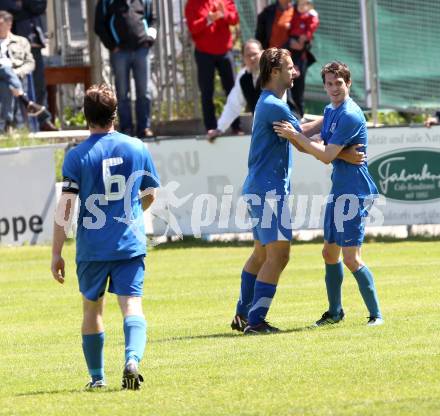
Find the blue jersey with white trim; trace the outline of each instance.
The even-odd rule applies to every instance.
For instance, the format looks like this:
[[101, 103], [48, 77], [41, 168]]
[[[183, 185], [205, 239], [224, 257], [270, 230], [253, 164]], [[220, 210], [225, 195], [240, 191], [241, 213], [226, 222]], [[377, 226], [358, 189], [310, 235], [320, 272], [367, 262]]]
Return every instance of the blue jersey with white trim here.
[[248, 160], [248, 174], [243, 187], [243, 194], [250, 194], [265, 195], [269, 192], [273, 192], [277, 195], [285, 195], [290, 193], [290, 177], [292, 166], [292, 146], [288, 140], [278, 136], [273, 129], [273, 121], [289, 121], [297, 130], [301, 131], [298, 120], [292, 114], [287, 104], [276, 96], [272, 91], [267, 90], [263, 90], [258, 101], [255, 109], [250, 148]]
[[126, 259], [146, 254], [146, 239], [143, 221], [143, 212], [139, 195], [139, 191], [160, 186], [158, 177], [150, 154], [143, 143], [137, 139], [113, 131], [105, 134], [93, 134], [84, 142], [69, 151], [66, 155], [63, 166], [63, 173], [66, 183], [64, 189], [79, 193], [79, 212], [76, 242], [77, 250], [76, 257], [77, 261], [110, 261]]
[[[349, 97], [342, 104], [335, 108], [331, 104], [327, 105], [324, 111], [324, 118], [321, 133], [321, 137], [326, 145], [331, 144], [346, 147], [356, 144], [364, 144], [358, 150], [367, 153], [368, 139], [366, 121], [364, 114], [358, 105]], [[368, 170], [367, 161], [360, 165], [351, 164], [340, 159], [333, 160], [332, 185], [331, 193], [336, 196], [347, 194], [355, 195], [362, 198], [366, 198], [379, 194], [376, 186]]]

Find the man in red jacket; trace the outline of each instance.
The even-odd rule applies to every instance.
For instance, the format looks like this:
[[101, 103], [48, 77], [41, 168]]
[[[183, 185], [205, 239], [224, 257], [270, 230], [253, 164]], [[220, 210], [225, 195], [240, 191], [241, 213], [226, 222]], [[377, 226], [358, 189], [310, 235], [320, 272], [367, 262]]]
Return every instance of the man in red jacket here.
[[[230, 92], [234, 85], [234, 63], [231, 51], [233, 41], [229, 26], [236, 25], [240, 20], [233, 0], [188, 0], [185, 9], [185, 15], [188, 27], [195, 44], [195, 58], [198, 70], [198, 81], [201, 97], [204, 124], [207, 131], [217, 128], [217, 123], [213, 98], [215, 69], [217, 69], [226, 95]], [[239, 121], [237, 118], [231, 126], [234, 131], [239, 132]]]

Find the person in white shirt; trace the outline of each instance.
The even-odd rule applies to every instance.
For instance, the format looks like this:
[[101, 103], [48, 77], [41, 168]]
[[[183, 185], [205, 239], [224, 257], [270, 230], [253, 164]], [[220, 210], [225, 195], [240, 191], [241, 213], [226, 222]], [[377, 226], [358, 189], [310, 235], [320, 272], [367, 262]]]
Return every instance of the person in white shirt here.
[[211, 143], [219, 136], [225, 132], [232, 123], [240, 114], [244, 108], [253, 113], [261, 91], [258, 81], [259, 73], [259, 67], [260, 57], [263, 51], [261, 43], [255, 39], [250, 39], [243, 45], [243, 58], [245, 66], [238, 74], [233, 88], [228, 95], [227, 100], [222, 113], [217, 123], [217, 129], [208, 130], [208, 139]]

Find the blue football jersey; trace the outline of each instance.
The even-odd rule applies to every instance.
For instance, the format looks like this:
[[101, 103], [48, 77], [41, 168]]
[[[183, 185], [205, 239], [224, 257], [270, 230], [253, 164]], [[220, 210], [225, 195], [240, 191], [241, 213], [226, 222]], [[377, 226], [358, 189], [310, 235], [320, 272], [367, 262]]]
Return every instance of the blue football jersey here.
[[243, 194], [251, 194], [264, 195], [268, 192], [274, 192], [278, 195], [285, 195], [290, 193], [290, 177], [292, 166], [292, 145], [287, 139], [281, 138], [277, 135], [273, 129], [273, 121], [289, 121], [297, 130], [301, 131], [298, 120], [292, 114], [287, 104], [276, 96], [272, 91], [267, 90], [263, 90], [260, 96], [255, 109], [250, 148], [248, 160], [248, 174], [243, 187]]
[[[358, 149], [367, 153], [368, 139], [366, 121], [363, 113], [359, 106], [349, 97], [346, 101], [336, 108], [330, 104], [325, 107], [323, 125], [321, 131], [321, 137], [326, 145], [331, 144], [346, 147], [355, 144], [364, 144]], [[368, 198], [379, 193], [376, 186], [368, 170], [367, 162], [361, 165], [357, 165], [351, 164], [340, 159], [336, 159], [332, 162], [333, 166], [332, 179], [332, 188], [331, 193], [336, 196], [347, 194], [351, 194], [363, 198]]]
[[67, 153], [63, 165], [63, 175], [67, 183], [73, 184], [70, 189], [78, 189], [79, 199], [79, 211], [76, 244], [77, 248], [76, 261], [112, 261], [126, 259], [146, 254], [146, 240], [141, 202], [138, 196], [139, 192], [148, 188], [155, 188], [160, 185], [157, 173], [149, 152], [141, 141], [114, 131], [104, 134], [93, 134], [85, 141]]

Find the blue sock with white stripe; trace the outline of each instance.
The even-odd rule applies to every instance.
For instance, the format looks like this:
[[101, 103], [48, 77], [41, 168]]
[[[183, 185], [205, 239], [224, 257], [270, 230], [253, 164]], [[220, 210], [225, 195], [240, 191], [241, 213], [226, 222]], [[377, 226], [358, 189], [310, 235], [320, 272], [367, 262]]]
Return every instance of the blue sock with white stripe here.
[[370, 317], [375, 317], [382, 318], [373, 276], [371, 272], [365, 264], [360, 269], [353, 273], [353, 274], [357, 281], [359, 288], [361, 294], [370, 314]]
[[253, 298], [254, 294], [254, 289], [257, 276], [243, 270], [241, 276], [241, 284], [240, 297], [236, 309], [236, 313], [246, 318], [248, 317], [249, 310], [252, 305]]
[[325, 266], [326, 272], [325, 276], [325, 280], [329, 305], [329, 314], [334, 317], [335, 317], [341, 312], [342, 308], [342, 297], [341, 290], [343, 279], [343, 266], [341, 261], [336, 264], [326, 264]]
[[89, 373], [92, 379], [92, 383], [98, 380], [104, 380], [104, 341], [105, 337], [104, 332], [100, 333], [87, 335], [82, 335], [82, 343], [83, 351], [87, 365]]
[[138, 362], [140, 362], [143, 356], [145, 349], [147, 339], [146, 330], [146, 319], [142, 316], [131, 315], [124, 318], [125, 351], [125, 358], [126, 362], [130, 359], [134, 359]]
[[261, 323], [265, 320], [267, 314], [276, 291], [277, 285], [272, 284], [263, 282], [257, 280], [255, 284], [253, 301], [252, 306], [249, 312], [248, 317], [248, 322], [250, 326], [255, 326]]

